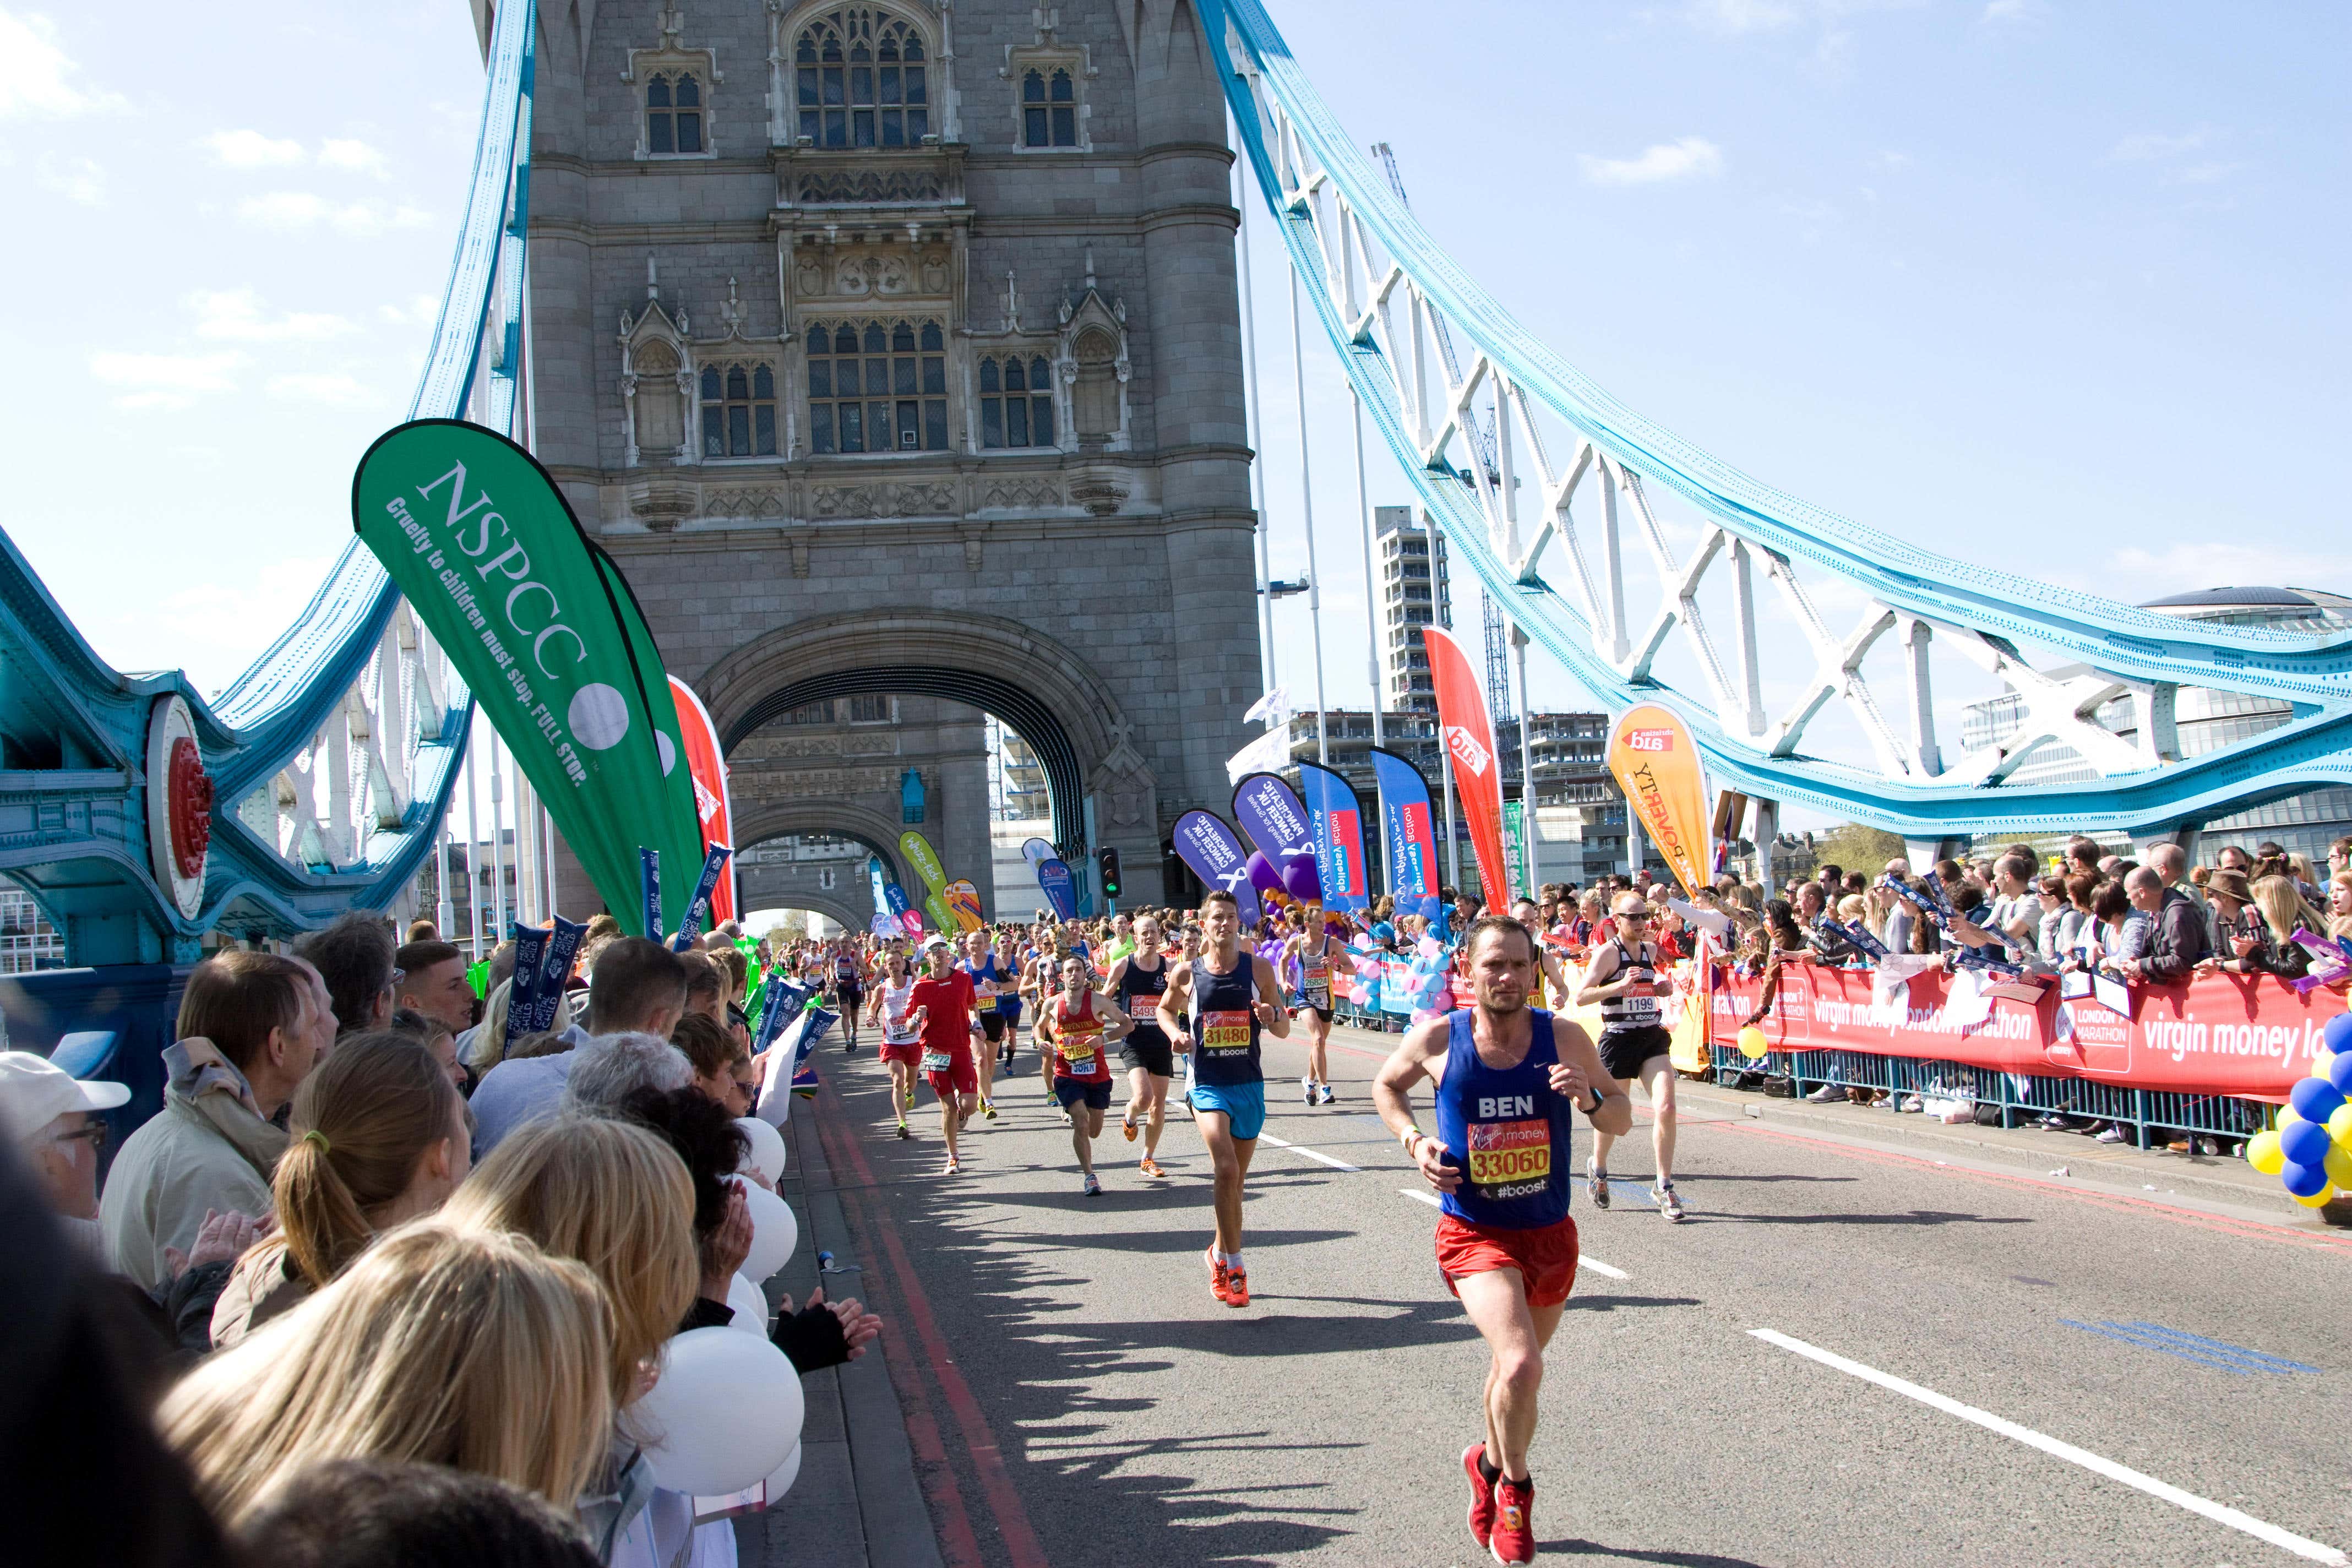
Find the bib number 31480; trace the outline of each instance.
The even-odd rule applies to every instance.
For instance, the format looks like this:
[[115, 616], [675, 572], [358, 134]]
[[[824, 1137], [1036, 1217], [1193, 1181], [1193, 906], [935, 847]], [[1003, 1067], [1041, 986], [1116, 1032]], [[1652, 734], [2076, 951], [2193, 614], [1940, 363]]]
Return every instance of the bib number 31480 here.
[[1253, 1016], [1248, 1011], [1234, 1010], [1209, 1011], [1202, 1016], [1202, 1049], [1209, 1052], [1226, 1052], [1246, 1050], [1250, 1042]]

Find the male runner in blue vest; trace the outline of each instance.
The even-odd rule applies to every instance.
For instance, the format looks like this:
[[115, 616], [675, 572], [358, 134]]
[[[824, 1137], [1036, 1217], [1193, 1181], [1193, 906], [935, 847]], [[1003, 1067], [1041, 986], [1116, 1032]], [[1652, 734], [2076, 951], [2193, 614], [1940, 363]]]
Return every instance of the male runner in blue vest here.
[[[1472, 1489], [1471, 1531], [1500, 1564], [1528, 1564], [1535, 1555], [1528, 1452], [1536, 1426], [1543, 1349], [1556, 1329], [1574, 1280], [1579, 1254], [1576, 1226], [1570, 1216], [1571, 1110], [1583, 1112], [1597, 1130], [1621, 1135], [1631, 1126], [1631, 1103], [1580, 1026], [1528, 1005], [1538, 974], [1535, 938], [1515, 921], [1488, 916], [1469, 926], [1464, 951], [1475, 1005], [1413, 1027], [1374, 1079], [1373, 1099], [1381, 1117], [1442, 1199], [1436, 1242], [1438, 1268], [1493, 1351], [1484, 1401], [1486, 1437], [1465, 1449], [1461, 1459]], [[1435, 1080], [1435, 1136], [1416, 1126], [1408, 1095], [1423, 1077]]]
[[1165, 1036], [1193, 1062], [1190, 1101], [1213, 1163], [1215, 1229], [1207, 1258], [1213, 1294], [1230, 1307], [1246, 1307], [1250, 1300], [1242, 1251], [1243, 1192], [1245, 1175], [1265, 1118], [1260, 1032], [1286, 1038], [1290, 1022], [1273, 968], [1267, 960], [1241, 951], [1238, 908], [1233, 895], [1219, 889], [1205, 895], [1200, 907], [1204, 945], [1196, 958], [1175, 965], [1155, 1013]]

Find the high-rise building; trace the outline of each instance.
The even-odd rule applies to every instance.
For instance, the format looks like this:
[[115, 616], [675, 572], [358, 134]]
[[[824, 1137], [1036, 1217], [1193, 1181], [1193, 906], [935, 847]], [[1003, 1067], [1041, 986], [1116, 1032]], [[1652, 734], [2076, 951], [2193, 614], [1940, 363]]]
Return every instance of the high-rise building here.
[[65, 966], [66, 955], [63, 938], [43, 914], [35, 900], [14, 882], [0, 877], [0, 974], [16, 974]]
[[1451, 624], [1446, 554], [1442, 535], [1425, 518], [1417, 521], [1411, 506], [1387, 506], [1375, 508], [1375, 531], [1381, 556], [1383, 590], [1381, 661], [1385, 707], [1401, 713], [1434, 714], [1433, 687], [1421, 628]]

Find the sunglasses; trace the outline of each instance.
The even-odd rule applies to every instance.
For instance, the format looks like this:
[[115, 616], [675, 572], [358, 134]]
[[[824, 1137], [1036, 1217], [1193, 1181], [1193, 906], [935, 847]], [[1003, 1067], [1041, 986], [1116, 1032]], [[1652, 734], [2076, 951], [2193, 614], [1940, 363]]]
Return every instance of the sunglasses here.
[[107, 1122], [93, 1118], [86, 1121], [82, 1127], [73, 1131], [58, 1135], [53, 1142], [62, 1144], [79, 1141], [88, 1141], [94, 1150], [102, 1149], [109, 1139], [110, 1131]]

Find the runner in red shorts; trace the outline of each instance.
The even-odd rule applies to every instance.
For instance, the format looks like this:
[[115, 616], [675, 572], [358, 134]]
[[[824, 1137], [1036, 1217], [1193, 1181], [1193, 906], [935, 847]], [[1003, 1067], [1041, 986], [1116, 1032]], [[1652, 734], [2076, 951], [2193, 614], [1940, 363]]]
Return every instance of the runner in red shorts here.
[[883, 1035], [880, 1054], [889, 1073], [891, 1098], [898, 1136], [902, 1139], [911, 1136], [906, 1115], [913, 1107], [915, 1079], [921, 1053], [917, 1026], [911, 1017], [913, 988], [917, 983], [904, 952], [894, 948], [885, 958], [883, 973], [873, 988], [867, 1008], [867, 1022], [879, 1024]]
[[962, 1124], [977, 1109], [979, 1082], [974, 1044], [982, 1027], [972, 1015], [977, 993], [970, 977], [955, 967], [952, 952], [945, 938], [934, 935], [924, 945], [925, 974], [914, 984], [908, 1013], [919, 1030], [922, 1048], [919, 1068], [940, 1100], [947, 1155], [943, 1173], [954, 1174], [961, 1169], [956, 1139]]
[[[1464, 948], [1475, 1005], [1413, 1027], [1377, 1076], [1372, 1093], [1381, 1114], [1443, 1200], [1435, 1246], [1440, 1271], [1493, 1351], [1484, 1400], [1486, 1437], [1465, 1449], [1461, 1460], [1472, 1489], [1470, 1531], [1500, 1564], [1531, 1563], [1535, 1554], [1528, 1452], [1537, 1424], [1543, 1348], [1559, 1324], [1578, 1263], [1577, 1230], [1570, 1215], [1572, 1110], [1583, 1111], [1597, 1130], [1621, 1135], [1631, 1124], [1631, 1102], [1580, 1026], [1527, 1005], [1538, 976], [1536, 938], [1514, 920], [1487, 916], [1471, 925]], [[1435, 1080], [1435, 1136], [1416, 1127], [1408, 1096], [1424, 1077]]]

